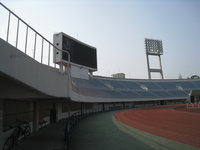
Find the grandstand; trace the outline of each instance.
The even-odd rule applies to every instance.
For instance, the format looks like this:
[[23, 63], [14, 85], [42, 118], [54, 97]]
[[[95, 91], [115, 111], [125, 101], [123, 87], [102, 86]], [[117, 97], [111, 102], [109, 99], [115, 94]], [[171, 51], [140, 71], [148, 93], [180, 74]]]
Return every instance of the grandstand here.
[[[101, 111], [116, 108], [139, 107], [149, 105], [159, 105], [179, 103], [185, 103], [188, 99], [192, 90], [200, 90], [200, 79], [182, 79], [178, 80], [174, 79], [157, 80], [137, 79], [122, 79], [94, 76], [92, 75], [91, 71], [96, 71], [97, 68], [89, 68], [70, 62], [70, 56], [65, 64], [53, 62], [53, 48], [60, 52], [66, 53], [68, 57], [70, 54], [62, 49], [60, 49], [50, 42], [0, 2], [0, 6], [8, 13], [8, 28], [5, 32], [7, 36], [0, 35], [0, 87], [1, 91], [0, 96], [0, 132], [2, 136], [0, 138], [0, 144], [4, 143], [6, 139], [11, 133], [9, 127], [16, 124], [16, 119], [18, 119], [30, 122], [32, 131], [38, 131], [41, 126], [38, 120], [43, 119], [48, 123], [46, 124], [54, 123], [64, 118], [69, 117], [78, 112], [82, 113], [93, 112], [97, 110]], [[19, 22], [18, 25], [16, 35], [9, 34], [10, 16], [12, 16], [25, 25], [26, 31], [24, 41], [18, 40], [19, 28]], [[28, 42], [32, 42], [33, 48], [34, 51], [28, 54]], [[9, 37], [13, 36], [16, 37], [16, 42], [14, 45], [9, 42]], [[29, 40], [27, 35], [29, 30], [34, 33], [30, 41]], [[24, 43], [24, 49], [17, 48], [20, 42]], [[37, 37], [40, 37], [42, 44], [38, 44]], [[36, 56], [37, 52], [41, 54], [39, 60]], [[59, 65], [64, 65], [65, 69], [59, 68]], [[46, 44], [46, 49], [42, 46]], [[47, 62], [44, 58], [48, 58]], [[0, 20], [6, 22], [7, 20]]]
[[100, 99], [96, 101], [99, 102], [122, 102], [147, 101], [151, 101], [164, 100], [168, 101], [173, 100], [185, 100], [188, 98], [189, 94], [192, 89], [199, 89], [200, 87], [200, 80], [146, 80], [124, 79], [116, 79], [100, 77], [93, 77], [88, 80], [84, 79], [72, 78], [72, 87], [73, 91], [80, 95], [89, 96], [93, 98]]

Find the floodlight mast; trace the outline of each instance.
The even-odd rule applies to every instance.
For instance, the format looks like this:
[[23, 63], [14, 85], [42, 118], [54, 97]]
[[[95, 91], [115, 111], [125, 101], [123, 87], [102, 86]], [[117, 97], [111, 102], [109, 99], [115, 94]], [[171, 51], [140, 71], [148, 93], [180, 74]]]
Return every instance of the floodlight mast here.
[[[153, 79], [151, 78], [151, 74], [152, 72], [159, 73], [160, 73], [161, 77], [161, 79], [164, 79], [163, 74], [161, 60], [161, 55], [163, 55], [163, 50], [162, 41], [160, 40], [149, 39], [145, 38], [145, 43], [146, 55], [147, 59], [148, 75], [149, 79]], [[159, 58], [159, 62], [160, 68], [156, 69], [150, 68], [149, 57], [150, 56], [154, 55], [152, 56], [158, 56]]]

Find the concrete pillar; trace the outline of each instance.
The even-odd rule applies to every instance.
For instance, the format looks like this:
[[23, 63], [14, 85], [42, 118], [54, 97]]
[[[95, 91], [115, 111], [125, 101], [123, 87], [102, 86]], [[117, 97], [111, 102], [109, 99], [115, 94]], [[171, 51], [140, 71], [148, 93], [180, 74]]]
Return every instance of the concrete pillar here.
[[103, 102], [102, 107], [102, 111], [105, 111], [105, 106]]
[[50, 123], [52, 124], [56, 123], [58, 118], [57, 117], [57, 103], [53, 103], [53, 106], [50, 111]]
[[83, 114], [83, 103], [81, 103], [81, 117]]
[[0, 99], [0, 133], [3, 132], [3, 99]]
[[69, 101], [68, 104], [68, 119], [71, 115], [71, 106]]
[[123, 109], [127, 108], [125, 107], [125, 103], [123, 103]]
[[39, 129], [39, 102], [37, 101], [35, 101], [33, 105], [33, 132], [37, 132]]
[[62, 120], [62, 115], [61, 117], [62, 113], [62, 103], [56, 103], [56, 108], [55, 108], [57, 113], [56, 114], [56, 119], [58, 122], [61, 118]]
[[59, 66], [59, 70], [62, 74], [64, 71], [64, 65], [61, 63]]

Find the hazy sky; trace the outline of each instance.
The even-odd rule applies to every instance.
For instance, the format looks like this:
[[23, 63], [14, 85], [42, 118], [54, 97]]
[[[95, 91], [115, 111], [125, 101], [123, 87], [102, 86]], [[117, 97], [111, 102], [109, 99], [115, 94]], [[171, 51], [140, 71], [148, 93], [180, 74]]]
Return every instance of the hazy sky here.
[[[45, 37], [51, 41], [54, 33], [59, 32], [63, 32], [97, 48], [98, 70], [95, 75], [109, 76], [114, 73], [122, 72], [125, 73], [127, 78], [148, 78], [146, 57], [144, 43], [144, 38], [150, 38], [162, 40], [163, 42], [164, 55], [161, 57], [163, 70], [164, 74], [164, 78], [178, 78], [180, 73], [184, 78], [195, 74], [200, 75], [200, 0], [0, 0], [4, 4]], [[151, 67], [154, 68], [158, 67], [158, 59], [153, 57], [149, 60], [152, 60]], [[158, 78], [160, 74], [152, 74], [153, 78]]]

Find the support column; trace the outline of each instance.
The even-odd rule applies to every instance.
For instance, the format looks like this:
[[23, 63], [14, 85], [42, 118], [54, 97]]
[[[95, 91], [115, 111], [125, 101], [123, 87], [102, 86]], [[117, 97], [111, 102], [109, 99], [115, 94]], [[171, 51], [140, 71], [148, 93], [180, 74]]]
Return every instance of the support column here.
[[62, 120], [62, 115], [61, 117], [62, 113], [62, 103], [56, 103], [56, 113], [57, 111], [56, 116], [56, 122], [60, 120], [61, 118]]
[[35, 101], [33, 105], [34, 110], [32, 111], [34, 112], [33, 115], [34, 115], [33, 118], [33, 132], [37, 132], [39, 129], [39, 102], [37, 101]]
[[3, 99], [0, 99], [0, 133], [3, 132]]
[[56, 104], [58, 103], [53, 103], [53, 106], [50, 110], [50, 124], [52, 124], [56, 123], [58, 118], [57, 117], [57, 108], [56, 110], [57, 105]]
[[147, 62], [148, 72], [148, 76], [151, 81], [151, 74], [150, 70], [149, 57], [147, 52], [146, 56], [147, 58]]
[[83, 116], [83, 103], [81, 103], [81, 116]]
[[160, 69], [161, 79], [164, 79], [163, 74], [161, 61], [161, 56], [159, 54], [159, 59]]
[[125, 107], [125, 103], [123, 103], [123, 109], [127, 108]]
[[70, 102], [66, 103], [68, 104], [68, 118], [70, 118], [71, 114], [71, 103]]
[[62, 74], [64, 71], [64, 65], [61, 63], [59, 66], [59, 70]]

